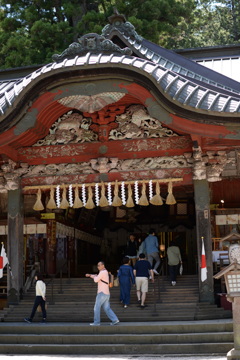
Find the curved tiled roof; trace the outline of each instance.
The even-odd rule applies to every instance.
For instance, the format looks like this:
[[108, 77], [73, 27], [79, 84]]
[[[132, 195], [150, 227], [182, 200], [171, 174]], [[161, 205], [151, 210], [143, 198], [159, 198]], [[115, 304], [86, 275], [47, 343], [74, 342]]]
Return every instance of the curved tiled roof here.
[[21, 92], [26, 88], [36, 84], [41, 79], [50, 75], [67, 70], [77, 70], [80, 66], [84, 69], [94, 69], [97, 64], [99, 68], [109, 68], [109, 66], [129, 70], [140, 73], [152, 80], [160, 91], [171, 101], [177, 105], [186, 109], [201, 112], [212, 112], [212, 115], [221, 115], [225, 116], [231, 114], [240, 114], [240, 95], [229, 92], [226, 93], [217, 87], [212, 86], [209, 88], [207, 84], [194, 82], [194, 79], [191, 80], [174, 71], [149, 60], [142, 59], [127, 55], [113, 54], [98, 54], [88, 53], [83, 56], [77, 56], [72, 59], [65, 59], [60, 62], [46, 65], [27, 76], [21, 79], [9, 81], [4, 81], [0, 83], [0, 111], [3, 116], [13, 104], [15, 100], [21, 96]]
[[129, 43], [148, 59], [163, 66], [165, 68], [173, 71], [183, 76], [185, 76], [191, 79], [203, 82], [203, 83], [216, 86], [221, 89], [227, 90], [233, 92], [240, 93], [240, 85], [239, 83], [205, 67], [189, 59], [187, 59], [179, 55], [172, 51], [163, 48], [145, 39], [140, 44], [136, 41], [129, 39]]
[[164, 48], [138, 35], [133, 25], [128, 22], [120, 22], [118, 21], [104, 27], [102, 31], [102, 34], [111, 39], [117, 36], [139, 56], [158, 64], [181, 75], [207, 84], [216, 86], [222, 89], [240, 94], [240, 84], [236, 81], [203, 66], [187, 58], [180, 55], [173, 51]]

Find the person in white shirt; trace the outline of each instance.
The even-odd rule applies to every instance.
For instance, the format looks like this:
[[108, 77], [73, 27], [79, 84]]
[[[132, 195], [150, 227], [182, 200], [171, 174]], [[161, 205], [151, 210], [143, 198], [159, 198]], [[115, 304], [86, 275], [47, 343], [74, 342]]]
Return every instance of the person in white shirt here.
[[35, 290], [36, 288], [36, 295], [35, 300], [30, 317], [28, 318], [24, 318], [24, 321], [30, 323], [32, 323], [34, 316], [39, 305], [41, 306], [42, 314], [43, 317], [42, 322], [46, 322], [46, 311], [45, 307], [46, 299], [46, 284], [44, 283], [42, 275], [38, 273], [38, 274], [35, 275], [36, 285]]

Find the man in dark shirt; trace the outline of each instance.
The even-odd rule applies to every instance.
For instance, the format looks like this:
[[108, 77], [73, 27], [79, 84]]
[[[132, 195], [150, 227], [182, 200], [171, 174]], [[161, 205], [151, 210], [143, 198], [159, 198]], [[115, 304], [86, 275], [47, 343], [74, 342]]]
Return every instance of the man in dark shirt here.
[[136, 265], [137, 257], [137, 245], [134, 234], [130, 234], [129, 239], [128, 243], [127, 241], [126, 255], [130, 260], [131, 265], [134, 267], [135, 263]]
[[134, 274], [136, 278], [136, 287], [137, 293], [138, 303], [141, 304], [141, 308], [144, 309], [145, 306], [146, 294], [148, 291], [148, 284], [149, 274], [153, 283], [154, 281], [154, 275], [150, 262], [146, 260], [145, 256], [146, 255], [142, 253], [139, 255], [139, 259], [136, 263], [134, 267]]

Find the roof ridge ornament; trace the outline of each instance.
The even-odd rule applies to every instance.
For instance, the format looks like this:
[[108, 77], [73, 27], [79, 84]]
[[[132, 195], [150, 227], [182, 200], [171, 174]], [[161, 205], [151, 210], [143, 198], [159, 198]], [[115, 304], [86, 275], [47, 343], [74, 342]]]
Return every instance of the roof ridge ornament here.
[[102, 30], [102, 35], [106, 37], [108, 37], [113, 30], [116, 30], [123, 34], [123, 35], [127, 37], [135, 40], [139, 43], [141, 43], [143, 39], [136, 31], [135, 28], [130, 22], [126, 21], [126, 19], [124, 15], [119, 14], [117, 8], [114, 8], [114, 14], [108, 18], [110, 24], [106, 25]]
[[73, 58], [76, 56], [82, 56], [88, 53], [93, 53], [97, 54], [101, 53], [108, 54], [114, 54], [131, 55], [132, 53], [131, 49], [127, 47], [122, 49], [118, 45], [114, 44], [111, 40], [107, 39], [102, 35], [94, 33], [90, 33], [85, 35], [84, 35], [78, 39], [78, 42], [74, 42], [70, 44], [68, 48], [63, 51], [60, 55], [56, 54], [53, 55], [52, 58], [54, 62], [59, 62], [66, 58]]

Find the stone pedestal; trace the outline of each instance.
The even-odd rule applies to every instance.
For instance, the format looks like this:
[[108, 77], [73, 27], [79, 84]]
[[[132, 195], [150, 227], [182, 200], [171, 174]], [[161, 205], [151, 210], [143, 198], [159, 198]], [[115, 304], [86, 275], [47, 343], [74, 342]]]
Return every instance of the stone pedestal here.
[[8, 240], [7, 253], [9, 261], [12, 271], [12, 277], [8, 270], [8, 304], [18, 304], [20, 300], [22, 294], [23, 284], [23, 270], [24, 264], [23, 253], [24, 255], [23, 246], [23, 237], [24, 239], [23, 230], [23, 198], [22, 194], [21, 189], [14, 190], [8, 191]]
[[[209, 186], [207, 180], [194, 180], [194, 194], [195, 200], [196, 222], [196, 228], [198, 256], [199, 282], [199, 302], [205, 302], [214, 303], [214, 291], [213, 276], [212, 253], [211, 224], [210, 215], [210, 203]], [[200, 268], [201, 264], [202, 246], [202, 242], [201, 237], [205, 238], [204, 239], [205, 250], [207, 267], [207, 280], [201, 283], [201, 275]]]
[[234, 341], [234, 348], [230, 350], [227, 354], [227, 360], [239, 360], [240, 358], [240, 296], [237, 296], [233, 298], [232, 306], [233, 312], [233, 321]]

